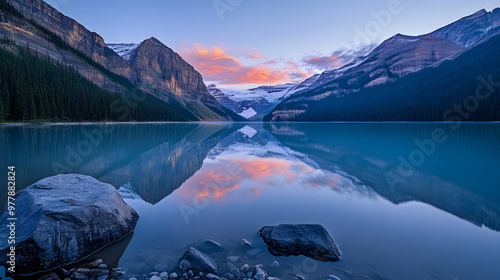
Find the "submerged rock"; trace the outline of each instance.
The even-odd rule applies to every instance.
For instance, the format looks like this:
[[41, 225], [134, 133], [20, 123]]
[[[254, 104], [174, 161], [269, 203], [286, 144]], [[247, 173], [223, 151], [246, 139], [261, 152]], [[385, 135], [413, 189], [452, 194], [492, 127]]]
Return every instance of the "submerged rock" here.
[[[74, 174], [55, 176], [43, 179], [21, 191], [16, 196], [16, 265], [18, 269], [17, 273], [26, 274], [55, 268], [73, 263], [115, 241], [119, 240], [135, 229], [139, 215], [125, 203], [113, 186], [98, 181], [92, 177]], [[0, 261], [4, 263], [10, 246], [6, 239], [0, 239]], [[1, 221], [7, 221], [10, 212], [5, 207], [0, 215]], [[0, 236], [9, 236], [9, 227], [1, 227]]]
[[335, 243], [325, 228], [320, 225], [294, 225], [282, 224], [284, 225], [272, 226], [267, 226], [262, 228], [259, 233], [268, 247], [269, 252], [274, 255], [277, 256], [303, 255], [319, 261], [330, 261], [334, 262], [340, 260], [340, 253]]
[[160, 263], [160, 264], [155, 265], [154, 269], [160, 272], [168, 271], [168, 267], [169, 268], [167, 264]]
[[244, 239], [241, 240], [241, 245], [245, 247], [251, 246], [251, 244], [248, 240]]
[[186, 251], [179, 261], [178, 270], [179, 271], [185, 272], [189, 270], [192, 270], [197, 273], [200, 272], [208, 273], [212, 273], [217, 274], [217, 265], [214, 260], [205, 254], [192, 247], [187, 251]]
[[240, 258], [238, 257], [240, 256], [228, 256], [227, 258], [228, 262], [234, 263], [238, 262]]
[[261, 265], [257, 265], [253, 267], [253, 279], [258, 280], [266, 280], [268, 276], [267, 273], [263, 270], [263, 266]]
[[205, 253], [215, 253], [220, 252], [224, 250], [221, 244], [212, 240], [208, 239], [201, 244], [199, 248], [200, 250], [201, 251]]
[[205, 279], [212, 280], [217, 280], [221, 279], [217, 276], [210, 273], [205, 276], [207, 278]]
[[274, 268], [279, 268], [280, 266], [279, 262], [275, 260], [276, 261], [274, 261], [268, 266]]

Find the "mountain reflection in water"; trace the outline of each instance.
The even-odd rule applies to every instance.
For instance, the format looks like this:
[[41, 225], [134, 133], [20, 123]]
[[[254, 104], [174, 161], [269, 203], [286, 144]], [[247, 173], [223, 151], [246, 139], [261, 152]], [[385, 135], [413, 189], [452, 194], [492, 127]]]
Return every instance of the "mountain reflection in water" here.
[[[275, 257], [269, 254], [256, 232], [263, 226], [284, 223], [318, 223], [324, 225], [336, 241], [342, 253], [342, 261], [335, 263], [315, 263], [315, 269], [307, 273], [310, 279], [323, 279], [332, 273], [343, 279], [493, 279], [500, 274], [500, 269], [494, 262], [500, 258], [500, 153], [498, 124], [464, 124], [458, 130], [447, 124], [353, 124], [341, 123], [249, 124], [198, 123], [194, 124], [166, 124], [0, 127], [0, 143], [3, 166], [15, 164], [19, 173], [18, 185], [22, 188], [43, 178], [63, 172], [87, 174], [115, 186], [128, 204], [135, 208], [141, 217], [134, 234], [117, 254], [115, 249], [103, 250], [100, 255], [133, 274], [150, 273], [159, 262], [173, 267], [184, 251], [208, 238], [215, 240], [224, 246], [224, 252], [214, 256], [222, 271], [226, 268], [226, 255], [233, 254], [240, 256], [242, 263], [266, 265], [277, 259], [281, 264], [280, 269], [272, 270], [273, 276], [282, 277], [290, 267], [302, 265], [307, 259], [300, 257]], [[426, 140], [437, 127], [447, 134], [447, 140], [439, 144], [412, 173], [392, 185], [386, 174], [397, 171], [403, 159], [419, 148], [415, 141]], [[94, 135], [94, 144], [88, 153], [72, 158], [89, 135]], [[255, 250], [251, 255], [238, 243], [243, 238], [249, 239]]]

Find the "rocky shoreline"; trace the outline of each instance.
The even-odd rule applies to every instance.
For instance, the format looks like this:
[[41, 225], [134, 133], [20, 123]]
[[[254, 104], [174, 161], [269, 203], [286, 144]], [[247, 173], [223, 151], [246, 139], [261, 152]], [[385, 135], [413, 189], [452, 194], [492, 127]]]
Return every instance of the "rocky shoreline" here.
[[[257, 259], [253, 264], [246, 263], [243, 257], [230, 253], [218, 242], [208, 239], [193, 247], [188, 248], [175, 265], [157, 264], [151, 272], [141, 269], [140, 273], [126, 269], [112, 267], [101, 259], [89, 260], [90, 256], [105, 247], [122, 239], [135, 229], [139, 216], [131, 207], [127, 205], [114, 187], [88, 176], [76, 174], [67, 174], [44, 178], [16, 194], [19, 233], [16, 243], [18, 253], [17, 257], [18, 275], [25, 279], [52, 280], [194, 280], [202, 279], [215, 280], [276, 280], [281, 278], [269, 275], [268, 271], [278, 274], [280, 263], [276, 260], [267, 265], [259, 264]], [[295, 225], [284, 224], [273, 226], [265, 226], [259, 232], [270, 253], [275, 256], [303, 255], [314, 260], [325, 262], [334, 262], [340, 259], [340, 252], [326, 229], [320, 225]], [[253, 246], [247, 239], [241, 239], [239, 246], [249, 252], [262, 250]], [[12, 248], [0, 240], [0, 259], [5, 258], [7, 250]], [[301, 280], [306, 278], [299, 274], [291, 274], [286, 277]], [[10, 213], [4, 208], [0, 217], [6, 219]], [[0, 233], [5, 234], [6, 228], [0, 229]], [[339, 279], [331, 274], [328, 279]], [[88, 262], [80, 261], [85, 258]], [[291, 265], [286, 263], [284, 268]]]
[[[243, 261], [244, 257], [229, 253], [221, 255], [221, 252], [227, 251], [219, 242], [208, 239], [195, 247], [190, 247], [178, 260], [175, 265], [171, 267], [167, 264], [161, 263], [156, 264], [151, 272], [146, 271], [139, 273], [130, 271], [126, 268], [111, 268], [100, 259], [67, 270], [62, 268], [42, 276], [37, 280], [161, 280], [268, 280], [291, 279], [298, 280], [311, 279], [299, 274], [293, 274], [292, 266], [289, 262], [281, 264], [276, 260], [268, 264], [250, 264]], [[296, 254], [302, 250], [304, 254], [310, 254], [310, 247], [314, 239], [318, 247], [316, 252], [323, 251], [323, 256], [327, 252], [340, 255], [336, 246], [328, 235], [324, 238], [317, 239], [317, 235], [311, 234], [307, 236], [303, 235], [293, 244], [289, 244]], [[289, 243], [291, 238], [290, 230], [301, 228], [304, 232], [319, 231], [322, 236], [326, 230], [318, 225], [280, 225], [271, 228], [275, 230], [281, 230], [281, 240], [276, 239], [276, 233], [273, 237], [276, 244], [283, 244], [284, 240]], [[243, 248], [247, 248], [251, 251], [257, 249], [247, 239], [242, 239], [239, 244]], [[337, 276], [325, 274], [325, 280], [340, 280]], [[269, 234], [269, 226], [262, 229]], [[286, 276], [282, 273], [283, 269], [289, 272]], [[217, 262], [212, 256], [219, 256]], [[326, 242], [327, 247], [323, 246], [322, 242]], [[286, 248], [280, 245], [276, 247]]]

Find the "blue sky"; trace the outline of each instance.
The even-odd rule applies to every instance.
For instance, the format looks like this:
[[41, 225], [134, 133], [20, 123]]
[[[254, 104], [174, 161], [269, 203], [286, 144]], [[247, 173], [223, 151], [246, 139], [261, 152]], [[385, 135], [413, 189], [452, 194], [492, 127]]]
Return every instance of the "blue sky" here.
[[213, 82], [223, 85], [247, 87], [263, 84], [274, 84], [300, 80], [313, 73], [317, 73], [329, 68], [339, 67], [353, 57], [367, 51], [371, 43], [378, 43], [398, 33], [413, 35], [425, 34], [484, 8], [489, 11], [500, 5], [498, 0], [453, 1], [449, 0], [352, 0], [348, 1], [318, 0], [147, 0], [140, 1], [128, 0], [49, 0], [47, 2], [93, 31], [100, 33], [108, 43], [131, 42], [139, 43], [145, 39], [155, 37], [180, 54], [198, 70], [202, 73], [206, 82]]

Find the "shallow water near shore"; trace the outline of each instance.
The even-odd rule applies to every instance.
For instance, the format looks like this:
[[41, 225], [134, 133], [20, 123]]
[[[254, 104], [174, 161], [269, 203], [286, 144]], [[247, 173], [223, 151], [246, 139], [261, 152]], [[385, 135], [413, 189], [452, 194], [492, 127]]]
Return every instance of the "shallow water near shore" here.
[[[263, 264], [268, 275], [287, 280], [299, 273], [309, 279], [326, 279], [329, 274], [343, 279], [497, 279], [500, 269], [497, 263], [500, 256], [500, 124], [406, 124], [332, 123], [256, 124], [193, 123], [185, 124], [125, 124], [53, 126], [0, 126], [1, 166], [16, 165], [18, 190], [43, 178], [62, 173], [78, 173], [92, 176], [117, 188], [125, 201], [139, 213], [140, 217], [134, 234], [96, 254], [108, 264], [126, 271], [126, 276], [141, 278], [153, 271], [158, 263], [173, 268], [182, 254], [191, 246], [200, 248], [203, 240], [210, 239], [222, 244], [223, 251], [208, 254], [217, 261], [220, 276], [227, 272], [227, 256], [240, 256], [236, 266]], [[328, 230], [341, 252], [341, 260], [334, 263], [319, 262], [303, 257], [276, 257], [270, 254], [257, 233], [264, 225], [287, 224], [321, 224]], [[241, 245], [242, 237], [253, 245], [246, 247]], [[275, 260], [279, 262], [279, 268], [269, 265]], [[7, 194], [1, 193], [0, 198], [5, 202]], [[7, 174], [1, 174], [1, 178], [5, 183]]]

